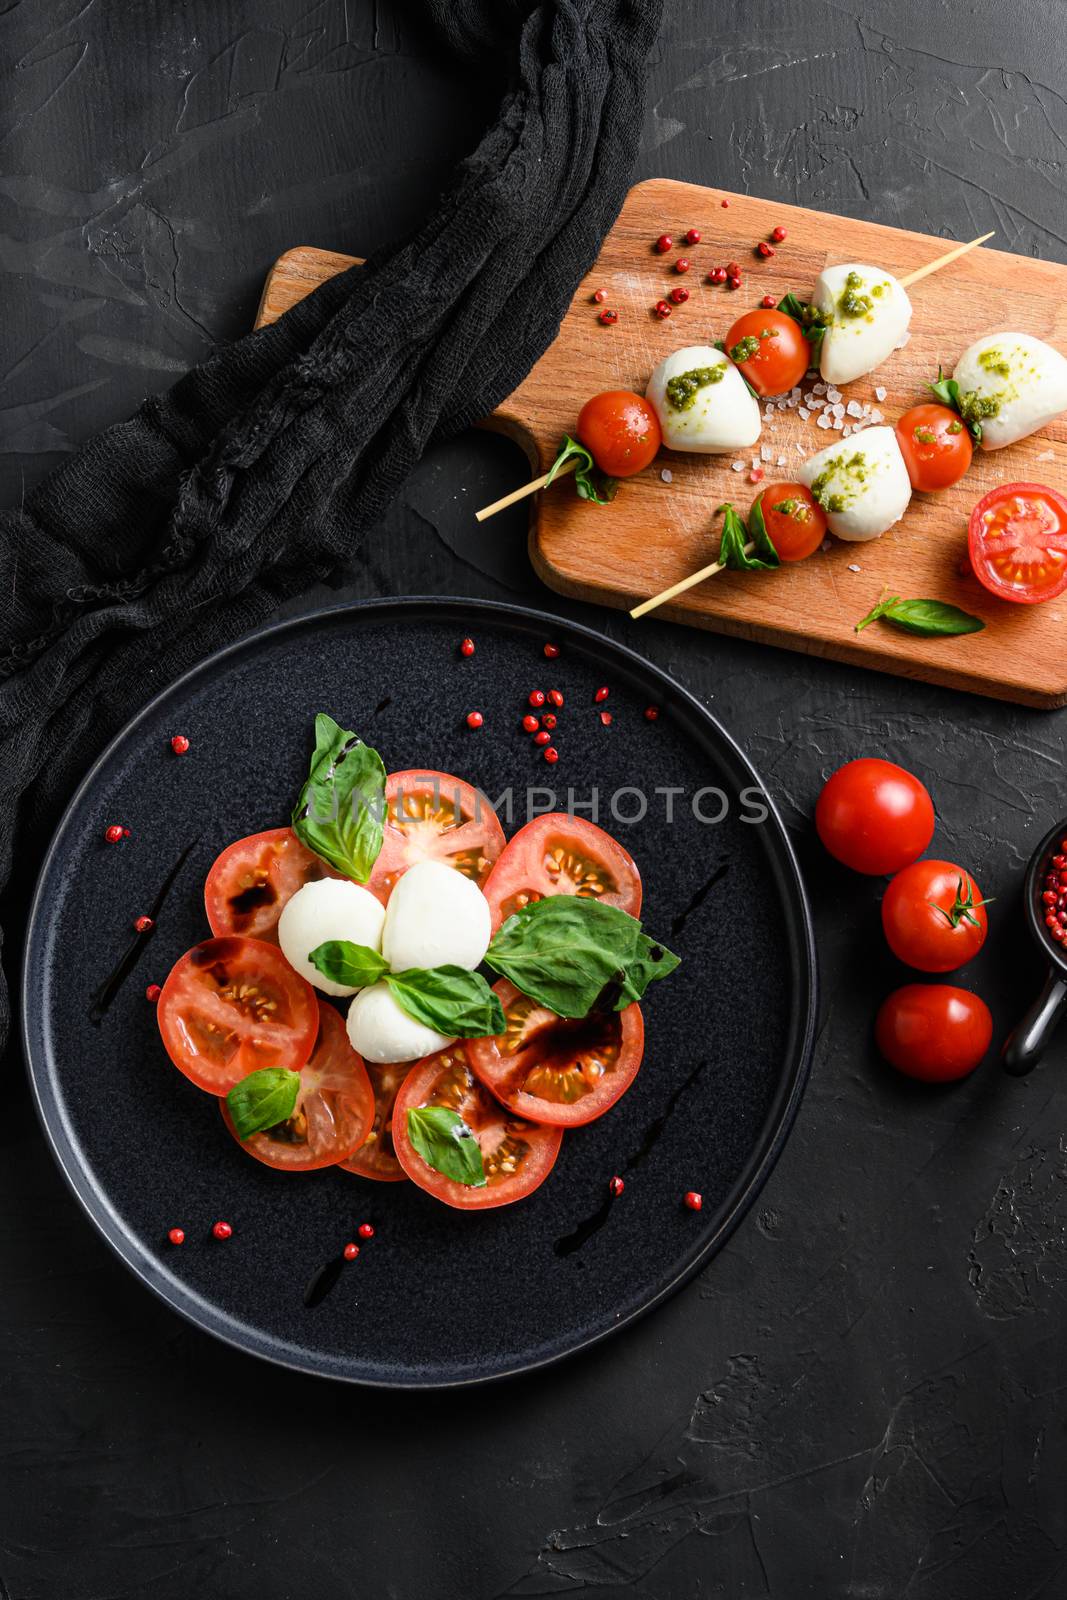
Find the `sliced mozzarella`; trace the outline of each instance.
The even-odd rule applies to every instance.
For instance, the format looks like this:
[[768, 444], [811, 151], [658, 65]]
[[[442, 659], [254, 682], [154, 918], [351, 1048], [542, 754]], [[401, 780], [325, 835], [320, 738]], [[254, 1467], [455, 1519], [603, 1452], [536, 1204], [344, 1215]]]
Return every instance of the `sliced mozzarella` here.
[[[959, 386], [961, 407], [965, 418], [981, 422], [983, 449], [997, 450], [1041, 429], [1067, 409], [1067, 361], [1059, 351], [1029, 334], [1014, 332], [987, 335], [970, 346], [960, 358], [953, 375]], [[992, 409], [992, 415], [981, 414]]]
[[278, 924], [278, 940], [283, 954], [294, 969], [322, 992], [336, 997], [355, 994], [355, 988], [337, 983], [325, 977], [309, 960], [310, 952], [327, 941], [344, 940], [379, 950], [386, 910], [368, 890], [353, 882], [341, 879], [322, 879], [302, 886], [284, 906]]
[[829, 320], [820, 350], [820, 371], [824, 381], [838, 385], [848, 383], [877, 368], [895, 350], [906, 342], [912, 309], [906, 290], [892, 274], [868, 265], [850, 263], [826, 268], [817, 280], [812, 301]]
[[381, 950], [392, 971], [453, 965], [472, 970], [483, 960], [491, 937], [491, 916], [488, 903], [478, 886], [455, 869], [436, 861], [423, 861], [409, 868], [400, 878], [390, 896], [386, 911]]
[[798, 475], [825, 510], [830, 530], [842, 540], [863, 541], [878, 537], [902, 518], [911, 498], [911, 485], [907, 469], [892, 427], [870, 427], [851, 439], [834, 444], [802, 462]]
[[762, 422], [759, 405], [747, 388], [740, 373], [723, 352], [707, 345], [681, 348], [663, 360], [653, 372], [645, 394], [657, 413], [665, 447], [678, 451], [705, 453], [727, 453], [751, 447], [760, 437]]
[[347, 1015], [347, 1033], [353, 1048], [369, 1062], [378, 1063], [414, 1061], [444, 1048], [451, 1040], [408, 1015], [397, 1002], [384, 981], [363, 989], [353, 999]]

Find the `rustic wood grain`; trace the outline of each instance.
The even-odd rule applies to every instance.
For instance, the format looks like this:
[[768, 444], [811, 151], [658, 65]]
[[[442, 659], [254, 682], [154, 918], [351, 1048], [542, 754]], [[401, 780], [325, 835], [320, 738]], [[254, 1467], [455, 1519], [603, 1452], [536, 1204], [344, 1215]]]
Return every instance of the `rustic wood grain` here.
[[[769, 574], [720, 574], [653, 615], [1040, 708], [1067, 704], [1066, 598], [1030, 608], [996, 601], [965, 568], [967, 516], [975, 500], [998, 483], [1023, 480], [1067, 487], [1067, 423], [1062, 419], [1042, 433], [999, 452], [979, 452], [964, 483], [937, 496], [916, 495], [903, 522], [880, 539], [858, 545], [836, 541], [807, 561]], [[807, 295], [825, 263], [852, 259], [880, 265], [902, 276], [946, 249], [940, 238], [656, 178], [633, 188], [593, 270], [579, 287], [555, 343], [489, 422], [522, 441], [537, 472], [546, 469], [585, 399], [604, 388], [642, 389], [656, 363], [678, 345], [713, 342], [766, 293]], [[529, 554], [539, 575], [558, 592], [625, 609], [712, 560], [718, 544], [716, 508], [728, 498], [744, 509], [757, 491], [730, 463], [759, 454], [759, 447], [741, 457], [695, 457], [663, 452], [646, 472], [626, 482], [610, 507], [589, 506], [562, 483], [532, 500]], [[924, 383], [982, 333], [1006, 328], [1024, 330], [1067, 350], [1067, 266], [980, 248], [914, 288], [912, 339], [869, 378], [848, 386], [843, 397], [877, 404], [889, 423], [924, 397]], [[921, 639], [875, 624], [857, 636], [853, 627], [887, 587], [905, 597], [940, 597], [984, 618], [985, 632], [959, 638]], [[302, 246], [281, 256], [267, 279], [257, 325], [267, 322], [355, 258]], [[841, 437], [789, 411], [776, 412], [761, 438], [775, 451], [766, 480], [795, 474], [799, 443], [810, 454]], [[702, 229], [702, 243], [684, 249], [694, 266], [683, 280], [671, 268], [680, 251], [659, 257], [651, 244], [664, 229], [680, 238], [689, 226]], [[707, 269], [730, 260], [743, 264], [744, 288], [734, 292], [707, 282]], [[673, 284], [684, 281], [692, 298], [663, 322], [651, 310]], [[789, 236], [768, 262], [756, 257], [753, 245], [779, 223]], [[591, 294], [603, 286], [620, 317], [614, 328], [600, 325]]]

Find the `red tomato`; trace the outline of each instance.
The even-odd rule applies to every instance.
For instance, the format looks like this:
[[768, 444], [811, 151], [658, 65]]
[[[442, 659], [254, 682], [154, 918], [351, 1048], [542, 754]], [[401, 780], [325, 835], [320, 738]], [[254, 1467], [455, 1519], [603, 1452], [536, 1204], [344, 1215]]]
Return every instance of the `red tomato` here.
[[608, 476], [619, 478], [634, 475], [651, 463], [660, 448], [661, 434], [659, 423], [653, 408], [643, 397], [628, 391], [608, 391], [595, 396], [585, 403], [579, 415], [576, 432], [579, 440], [591, 453], [597, 466]]
[[469, 784], [448, 773], [413, 769], [389, 774], [386, 785], [386, 811], [383, 844], [367, 886], [384, 904], [401, 874], [418, 861], [437, 860], [455, 868], [481, 886], [506, 843], [502, 827], [489, 801]]
[[182, 956], [169, 973], [157, 1003], [157, 1019], [165, 1047], [175, 1065], [199, 1087], [221, 1096], [251, 1072], [268, 1066], [300, 1070], [310, 1055], [320, 1026], [315, 990], [289, 966], [277, 946], [246, 938], [231, 936], [207, 940]]
[[301, 1080], [294, 1112], [287, 1122], [239, 1140], [225, 1099], [219, 1105], [229, 1131], [253, 1157], [278, 1170], [307, 1171], [332, 1165], [353, 1155], [366, 1140], [374, 1120], [375, 1098], [363, 1060], [351, 1046], [344, 1022], [337, 1011], [319, 1000], [319, 1037], [308, 1062], [299, 1070]]
[[993, 594], [1010, 601], [1032, 605], [1056, 597], [1067, 587], [1067, 499], [1055, 490], [1031, 483], [1015, 483], [997, 486], [976, 503], [969, 522], [969, 551], [972, 568], [982, 584]]
[[882, 759], [862, 758], [841, 766], [824, 785], [816, 805], [815, 820], [818, 836], [829, 853], [851, 869], [870, 875], [891, 875], [912, 862], [930, 845], [935, 821], [931, 797], [923, 784], [904, 769]]
[[373, 1180], [390, 1182], [404, 1180], [407, 1175], [396, 1158], [392, 1131], [394, 1104], [399, 1090], [410, 1069], [410, 1063], [395, 1063], [379, 1064], [365, 1062], [374, 1097], [374, 1114], [371, 1128], [363, 1145], [350, 1158], [339, 1163], [342, 1170]]
[[922, 859], [904, 868], [890, 882], [882, 899], [882, 920], [887, 942], [898, 959], [921, 971], [935, 973], [952, 971], [975, 956], [984, 944], [987, 931], [987, 918], [980, 890], [972, 877], [960, 867], [946, 861]]
[[[563, 1129], [529, 1122], [508, 1113], [473, 1075], [462, 1042], [417, 1062], [407, 1076], [396, 1099], [393, 1116], [393, 1133], [397, 1157], [410, 1178], [434, 1197], [460, 1210], [485, 1209], [507, 1205], [527, 1196], [543, 1182], [554, 1165], [562, 1141]], [[475, 1134], [481, 1150], [487, 1183], [484, 1187], [471, 1187], [446, 1177], [424, 1161], [411, 1144], [407, 1127], [407, 1111], [426, 1106], [443, 1106], [458, 1113]]]
[[827, 515], [805, 486], [797, 483], [773, 483], [762, 488], [752, 504], [761, 506], [767, 531], [781, 561], [794, 562], [807, 558], [822, 544], [827, 532]]
[[757, 310], [742, 315], [731, 327], [724, 342], [727, 354], [759, 396], [774, 396], [786, 393], [801, 382], [811, 363], [811, 349], [799, 323], [779, 310]]
[[886, 1060], [902, 1074], [927, 1082], [949, 1082], [966, 1076], [978, 1066], [991, 1042], [993, 1022], [988, 1008], [982, 1000], [967, 990], [943, 984], [910, 984], [890, 993], [878, 1012], [875, 1028], [877, 1047]]
[[301, 886], [314, 880], [340, 876], [328, 864], [305, 847], [288, 826], [252, 835], [233, 842], [217, 857], [208, 874], [204, 890], [207, 919], [214, 936], [233, 934], [277, 943], [277, 922], [284, 905]]
[[952, 486], [962, 478], [970, 467], [973, 451], [970, 434], [957, 413], [948, 407], [937, 403], [925, 403], [912, 408], [902, 415], [896, 426], [896, 436], [914, 489], [921, 492], [934, 492]]
[[643, 1055], [644, 1029], [640, 1005], [633, 1003], [620, 1012], [596, 1014], [578, 1021], [565, 1020], [522, 993], [506, 979], [493, 985], [505, 1011], [506, 1029], [502, 1036], [466, 1040], [466, 1049], [475, 1074], [500, 1101], [519, 1116], [552, 1125], [573, 1127], [591, 1122], [615, 1104], [635, 1079]]
[[520, 829], [507, 844], [483, 888], [490, 905], [494, 933], [509, 916], [531, 902], [560, 893], [595, 898], [639, 917], [643, 892], [639, 872], [630, 854], [608, 834], [588, 820], [560, 812], [539, 816]]

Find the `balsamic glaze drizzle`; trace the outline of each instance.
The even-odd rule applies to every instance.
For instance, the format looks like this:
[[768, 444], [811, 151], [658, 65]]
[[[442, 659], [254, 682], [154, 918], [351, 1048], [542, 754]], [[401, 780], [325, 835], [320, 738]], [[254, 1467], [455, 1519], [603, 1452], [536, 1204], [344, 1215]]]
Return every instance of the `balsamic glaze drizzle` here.
[[115, 966], [91, 997], [88, 1014], [91, 1022], [99, 1025], [137, 962], [147, 942], [153, 937], [158, 919], [172, 887], [186, 861], [199, 840], [195, 839], [187, 844], [170, 870], [147, 913], [152, 919], [153, 926], [142, 932], [134, 932], [130, 941], [120, 956]]

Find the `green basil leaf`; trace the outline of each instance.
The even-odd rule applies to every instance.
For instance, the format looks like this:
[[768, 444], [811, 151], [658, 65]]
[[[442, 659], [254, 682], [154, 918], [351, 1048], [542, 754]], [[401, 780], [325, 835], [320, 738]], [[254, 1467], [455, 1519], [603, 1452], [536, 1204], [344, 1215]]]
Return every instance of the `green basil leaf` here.
[[[723, 523], [719, 555], [719, 561], [729, 570], [763, 571], [772, 570], [779, 565], [779, 559], [767, 532], [762, 513], [759, 507], [754, 508], [754, 516], [748, 528], [729, 502], [722, 507]], [[751, 555], [746, 548], [751, 541], [757, 548]]]
[[446, 965], [430, 969], [409, 969], [399, 973], [386, 973], [384, 980], [399, 1005], [416, 1020], [448, 1037], [482, 1037], [503, 1034], [506, 1020], [500, 1001], [480, 974], [457, 966]]
[[810, 346], [810, 363], [813, 368], [817, 367], [823, 339], [827, 330], [827, 324], [823, 314], [814, 305], [802, 301], [791, 291], [779, 301], [777, 309], [795, 320], [799, 325]]
[[469, 1187], [485, 1187], [486, 1180], [480, 1147], [474, 1133], [458, 1113], [444, 1106], [423, 1106], [409, 1109], [407, 1116], [407, 1133], [413, 1148], [428, 1165], [447, 1178]]
[[[564, 1018], [585, 1018], [607, 993], [614, 992], [613, 1007], [619, 1009], [642, 996], [649, 982], [674, 970], [679, 960], [643, 934], [640, 923], [623, 911], [591, 899], [559, 894], [533, 903], [512, 915], [493, 938], [484, 961], [492, 970], [507, 978], [525, 994]], [[653, 949], [664, 951], [653, 959]]]
[[944, 378], [943, 369], [939, 366], [937, 380], [927, 386], [940, 402], [960, 415], [976, 445], [981, 443], [983, 432], [981, 420], [964, 416], [961, 401], [959, 383], [953, 378]]
[[355, 988], [369, 986], [378, 981], [388, 970], [388, 964], [378, 951], [346, 940], [330, 940], [310, 951], [309, 959], [321, 974], [335, 983]]
[[385, 769], [380, 756], [353, 733], [345, 731], [329, 716], [320, 712], [315, 721], [316, 744], [309, 771], [292, 816], [292, 829], [308, 848], [346, 876], [364, 884], [369, 878], [382, 845], [385, 807]]
[[256, 1133], [285, 1122], [293, 1115], [300, 1086], [300, 1073], [283, 1068], [265, 1068], [250, 1073], [230, 1090], [225, 1097], [235, 1131], [243, 1141]]
[[618, 482], [600, 472], [590, 451], [577, 440], [569, 435], [564, 435], [560, 450], [548, 474], [546, 487], [554, 481], [567, 461], [576, 458], [578, 463], [573, 475], [575, 488], [578, 497], [599, 505], [607, 504], [614, 498], [618, 488]]
[[874, 620], [882, 620], [912, 634], [928, 637], [964, 635], [984, 630], [985, 625], [982, 620], [951, 604], [934, 599], [903, 600], [898, 596], [890, 596], [883, 599], [856, 627], [857, 632]]

